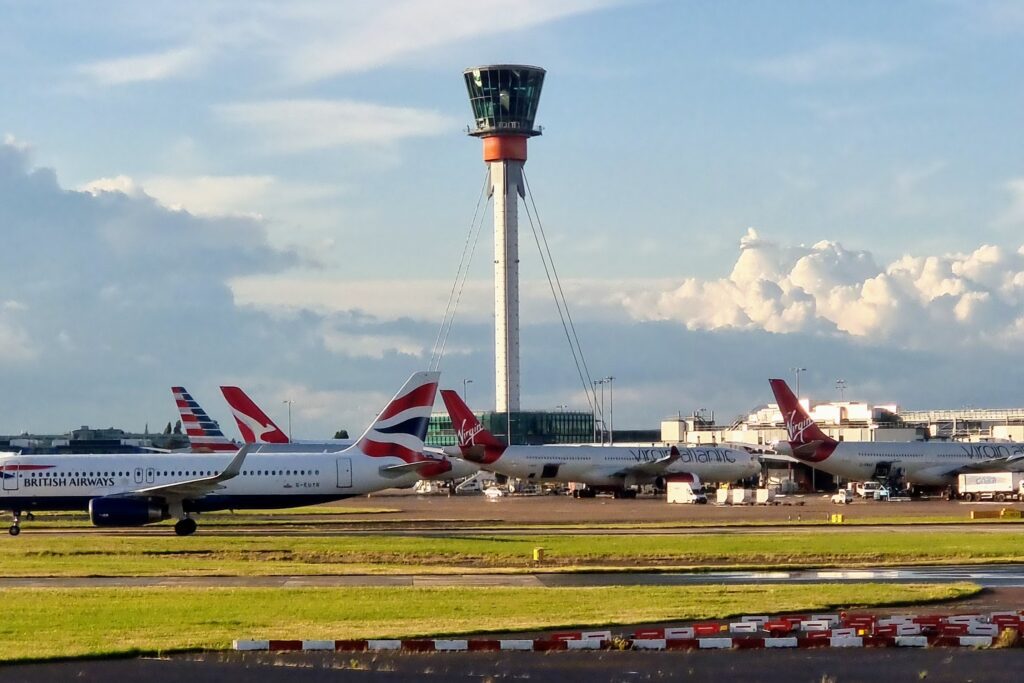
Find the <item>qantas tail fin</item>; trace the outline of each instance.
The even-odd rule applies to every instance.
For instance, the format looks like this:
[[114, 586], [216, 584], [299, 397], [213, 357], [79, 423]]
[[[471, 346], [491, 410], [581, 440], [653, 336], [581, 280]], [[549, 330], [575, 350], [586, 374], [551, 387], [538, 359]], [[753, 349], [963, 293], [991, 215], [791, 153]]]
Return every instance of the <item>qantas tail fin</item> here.
[[290, 439], [241, 388], [234, 386], [220, 386], [223, 396], [230, 406], [240, 432], [245, 443], [267, 443], [278, 444], [289, 443]]
[[188, 438], [193, 452], [234, 452], [238, 450], [237, 445], [227, 438], [219, 427], [218, 423], [211, 419], [205, 411], [184, 387], [172, 387], [172, 392], [181, 417], [182, 425]]
[[795, 447], [811, 444], [826, 444], [835, 443], [834, 439], [826, 435], [804, 409], [785, 381], [781, 379], [770, 379], [769, 381], [785, 423], [790, 442]]
[[440, 372], [418, 372], [413, 374], [356, 443], [354, 447], [370, 457], [399, 457], [407, 463], [424, 459], [423, 450], [429, 420], [437, 389]]
[[486, 464], [491, 463], [501, 457], [507, 446], [487, 430], [483, 426], [458, 394], [452, 390], [442, 390], [441, 395], [452, 421], [453, 428], [458, 438], [458, 444], [465, 459], [480, 464]]

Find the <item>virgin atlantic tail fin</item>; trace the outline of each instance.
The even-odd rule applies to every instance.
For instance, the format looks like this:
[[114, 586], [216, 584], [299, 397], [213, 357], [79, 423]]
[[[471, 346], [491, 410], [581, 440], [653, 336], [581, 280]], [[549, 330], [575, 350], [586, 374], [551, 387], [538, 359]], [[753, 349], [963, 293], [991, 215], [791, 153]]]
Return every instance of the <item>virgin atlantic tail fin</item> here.
[[441, 394], [455, 430], [463, 457], [467, 460], [480, 464], [492, 463], [502, 456], [507, 446], [484, 427], [458, 394], [452, 390], [442, 390]]
[[769, 381], [785, 423], [790, 442], [795, 446], [817, 442], [827, 443], [835, 441], [823, 432], [805, 410], [784, 380], [780, 379], [770, 379]]

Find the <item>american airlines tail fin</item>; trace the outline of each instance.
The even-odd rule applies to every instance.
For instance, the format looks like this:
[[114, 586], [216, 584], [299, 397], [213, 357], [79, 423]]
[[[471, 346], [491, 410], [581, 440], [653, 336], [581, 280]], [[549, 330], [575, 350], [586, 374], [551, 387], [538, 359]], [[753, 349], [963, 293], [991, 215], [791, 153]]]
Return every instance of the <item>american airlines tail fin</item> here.
[[290, 442], [290, 438], [250, 398], [241, 388], [234, 386], [220, 386], [223, 396], [230, 406], [240, 432], [245, 443], [264, 443], [281, 444]]
[[428, 424], [437, 389], [440, 372], [418, 372], [413, 374], [356, 443], [354, 448], [371, 457], [399, 457], [408, 463], [425, 459], [423, 452]]
[[442, 390], [441, 395], [452, 421], [453, 428], [458, 438], [458, 444], [465, 459], [480, 464], [487, 464], [492, 463], [502, 456], [507, 446], [485, 429], [457, 392], [450, 390]]
[[785, 423], [794, 458], [819, 463], [831, 454], [838, 442], [824, 433], [804, 409], [783, 379], [770, 379], [769, 381]]
[[184, 387], [172, 387], [172, 392], [181, 417], [182, 425], [188, 438], [193, 452], [234, 452], [238, 450], [237, 446], [224, 435], [217, 422], [211, 419], [205, 411]]

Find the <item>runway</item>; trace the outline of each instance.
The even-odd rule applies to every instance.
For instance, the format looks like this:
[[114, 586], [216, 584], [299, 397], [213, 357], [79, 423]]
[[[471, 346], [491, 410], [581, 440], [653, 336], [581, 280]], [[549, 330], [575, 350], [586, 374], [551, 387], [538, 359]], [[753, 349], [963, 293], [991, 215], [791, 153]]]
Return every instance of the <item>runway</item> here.
[[[571, 525], [485, 526], [478, 523], [456, 523], [441, 521], [385, 524], [351, 523], [343, 521], [322, 521], [314, 524], [302, 523], [249, 525], [209, 523], [204, 526], [200, 518], [199, 534], [211, 537], [237, 537], [241, 535], [256, 537], [349, 537], [372, 536], [449, 537], [457, 535], [526, 537], [535, 536], [619, 536], [744, 535], [847, 533], [870, 533], [884, 529], [886, 533], [950, 532], [968, 530], [972, 533], [1003, 533], [1022, 530], [1018, 524], [976, 522], [970, 524], [940, 523], [896, 524], [761, 524], [654, 526], [622, 526], [584, 527]], [[22, 533], [33, 534], [133, 537], [146, 537], [174, 535], [169, 524], [149, 527], [108, 528], [104, 527], [50, 527], [25, 523]]]
[[468, 587], [475, 586], [530, 587], [668, 586], [821, 583], [916, 583], [935, 584], [971, 582], [986, 588], [1024, 588], [1024, 565], [955, 565], [868, 569], [860, 568], [809, 570], [682, 572], [558, 573], [533, 573], [369, 575], [269, 576], [97, 577], [36, 577], [0, 578], [0, 589], [37, 588], [212, 587], [258, 587], [281, 588], [386, 586], [429, 587]]

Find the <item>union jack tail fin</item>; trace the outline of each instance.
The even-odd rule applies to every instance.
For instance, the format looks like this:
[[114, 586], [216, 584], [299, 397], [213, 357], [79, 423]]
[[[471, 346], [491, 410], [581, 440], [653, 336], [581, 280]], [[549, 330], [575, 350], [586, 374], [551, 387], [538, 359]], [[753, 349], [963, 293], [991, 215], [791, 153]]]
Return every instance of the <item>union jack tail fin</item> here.
[[356, 443], [356, 448], [370, 457], [397, 457], [407, 462], [423, 460], [424, 442], [440, 376], [440, 372], [418, 372], [413, 374]]
[[455, 390], [441, 390], [442, 398], [449, 413], [463, 456], [467, 460], [481, 464], [489, 464], [500, 458], [507, 446], [489, 431], [485, 429], [474, 414]]
[[224, 435], [217, 422], [211, 419], [205, 411], [184, 387], [172, 387], [172, 392], [181, 417], [182, 425], [190, 443], [192, 452], [234, 452], [238, 450], [237, 446]]
[[833, 439], [824, 433], [804, 409], [785, 381], [781, 379], [770, 379], [769, 381], [785, 423], [790, 441], [795, 446], [813, 443], [835, 443]]
[[245, 443], [267, 443], [278, 444], [289, 443], [290, 439], [241, 388], [234, 386], [220, 386], [222, 394], [230, 406], [240, 432]]

